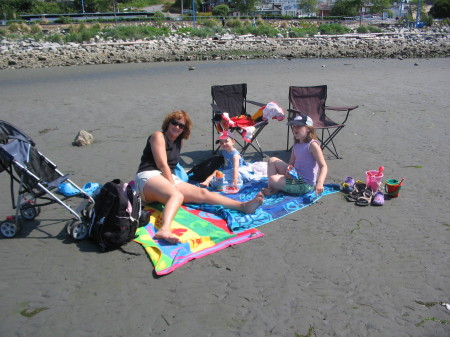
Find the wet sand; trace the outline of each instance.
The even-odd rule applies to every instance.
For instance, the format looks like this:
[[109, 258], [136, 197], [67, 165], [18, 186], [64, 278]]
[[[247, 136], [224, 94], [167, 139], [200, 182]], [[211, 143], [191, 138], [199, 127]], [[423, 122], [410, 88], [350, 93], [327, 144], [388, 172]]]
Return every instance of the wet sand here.
[[[385, 178], [406, 179], [399, 198], [388, 200], [383, 207], [359, 207], [345, 201], [340, 193], [324, 197], [316, 204], [259, 228], [266, 236], [193, 261], [164, 277], [154, 277], [152, 265], [140, 245], [134, 242], [117, 251], [102, 254], [88, 241], [75, 243], [65, 238], [64, 225], [70, 214], [57, 205], [44, 208], [36, 221], [27, 223], [17, 238], [0, 240], [2, 271], [0, 278], [0, 336], [301, 336], [313, 331], [313, 336], [449, 336], [449, 313], [442, 305], [424, 306], [416, 302], [449, 302], [449, 184], [449, 108], [450, 59], [374, 60], [370, 59], [300, 60], [160, 63], [7, 70], [0, 71], [1, 118], [19, 127], [37, 143], [37, 148], [82, 186], [86, 181], [103, 183], [114, 178], [133, 179], [148, 133], [159, 129], [165, 113], [181, 108], [189, 112], [195, 125], [192, 136], [183, 149], [183, 164], [187, 167], [208, 156], [211, 149], [210, 85], [247, 82], [249, 99], [262, 102], [276, 101], [287, 110], [288, 85], [328, 85], [328, 105], [359, 105], [336, 140], [341, 159], [328, 158], [329, 174], [326, 183], [342, 183], [346, 175], [363, 180], [366, 170], [385, 166]], [[286, 123], [272, 120], [259, 138], [266, 155], [286, 158]], [[0, 219], [12, 214], [8, 174], [1, 172]], [[70, 144], [81, 128], [94, 134], [94, 144], [81, 149]], [[249, 150], [246, 160], [260, 160]]]

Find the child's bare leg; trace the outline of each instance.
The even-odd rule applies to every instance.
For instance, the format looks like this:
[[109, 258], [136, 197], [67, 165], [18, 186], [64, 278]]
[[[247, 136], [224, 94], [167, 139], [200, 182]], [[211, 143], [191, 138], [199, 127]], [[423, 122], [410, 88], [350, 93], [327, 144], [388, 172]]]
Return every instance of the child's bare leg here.
[[201, 181], [200, 186], [208, 187], [210, 184], [217, 171], [214, 171], [213, 174], [212, 174], [206, 179], [202, 182]]
[[261, 190], [263, 195], [265, 196], [269, 196], [275, 194], [279, 192], [279, 190], [276, 190], [272, 188], [268, 187], [269, 188], [262, 188], [262, 190]]

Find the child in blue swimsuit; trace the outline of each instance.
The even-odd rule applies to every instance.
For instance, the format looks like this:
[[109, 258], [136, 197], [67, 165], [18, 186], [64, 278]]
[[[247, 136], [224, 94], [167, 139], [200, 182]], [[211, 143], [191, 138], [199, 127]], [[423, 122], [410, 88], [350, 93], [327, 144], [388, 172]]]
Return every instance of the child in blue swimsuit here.
[[[220, 143], [221, 154], [224, 158], [224, 164], [221, 170], [224, 175], [224, 184], [240, 189], [246, 180], [245, 174], [240, 172], [239, 168], [247, 165], [239, 153], [234, 147], [235, 141], [233, 136], [229, 131], [224, 131], [217, 140], [216, 143]], [[204, 182], [200, 183], [200, 185], [205, 186], [211, 186], [213, 189], [217, 188], [217, 182], [215, 179], [216, 172], [215, 172], [207, 178]]]

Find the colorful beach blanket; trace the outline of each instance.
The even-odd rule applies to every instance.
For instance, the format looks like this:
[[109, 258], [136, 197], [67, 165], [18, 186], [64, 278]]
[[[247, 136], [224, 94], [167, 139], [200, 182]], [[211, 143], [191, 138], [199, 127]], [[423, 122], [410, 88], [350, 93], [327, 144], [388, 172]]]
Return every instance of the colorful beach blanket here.
[[[165, 275], [190, 261], [213, 253], [222, 249], [260, 237], [265, 235], [255, 228], [288, 215], [312, 204], [325, 195], [335, 193], [340, 190], [339, 185], [331, 184], [325, 186], [322, 196], [316, 197], [314, 192], [298, 196], [281, 193], [266, 197], [262, 206], [253, 214], [248, 215], [219, 206], [191, 204], [180, 208], [172, 224], [172, 230], [175, 235], [179, 236], [182, 243], [174, 245], [169, 244], [164, 240], [152, 239], [161, 225], [163, 205], [155, 203], [144, 208], [151, 213], [149, 223], [144, 227], [138, 228], [136, 242], [143, 246], [154, 266], [156, 275]], [[251, 200], [258, 194], [262, 187], [268, 186], [265, 180], [258, 182], [246, 183], [239, 193], [226, 195], [231, 198], [243, 201]]]
[[[191, 208], [200, 209], [206, 212], [216, 214], [226, 220], [229, 229], [234, 233], [239, 233], [251, 228], [255, 228], [281, 218], [308, 206], [314, 203], [323, 196], [330, 194], [335, 193], [340, 191], [340, 186], [336, 184], [324, 184], [324, 193], [320, 196], [316, 196], [314, 191], [301, 195], [291, 195], [284, 193], [280, 193], [265, 197], [263, 205], [253, 214], [244, 214], [240, 212], [222, 207], [217, 205], [203, 205], [193, 204], [189, 205]], [[263, 187], [267, 187], [267, 180], [263, 180], [256, 182], [246, 183], [238, 194], [227, 194], [230, 198], [242, 201], [247, 201], [252, 199], [260, 192]]]
[[148, 224], [144, 227], [137, 228], [137, 237], [134, 241], [142, 245], [147, 253], [154, 266], [156, 275], [164, 275], [170, 273], [190, 261], [213, 253], [233, 245], [241, 243], [263, 236], [264, 234], [254, 228], [237, 234], [230, 231], [227, 226], [226, 221], [216, 215], [184, 206], [178, 211], [172, 224], [172, 230], [180, 239], [182, 244], [172, 245], [163, 240], [153, 239], [157, 230], [161, 225], [162, 213], [163, 205], [154, 203], [144, 209], [150, 212], [150, 219]]

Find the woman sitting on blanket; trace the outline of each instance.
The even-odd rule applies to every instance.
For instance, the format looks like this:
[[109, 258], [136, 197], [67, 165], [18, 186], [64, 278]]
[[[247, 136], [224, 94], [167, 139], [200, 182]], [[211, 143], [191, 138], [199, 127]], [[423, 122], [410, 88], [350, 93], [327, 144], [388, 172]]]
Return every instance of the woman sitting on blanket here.
[[172, 171], [179, 161], [181, 148], [184, 140], [189, 138], [192, 125], [189, 115], [184, 110], [178, 110], [167, 115], [162, 124], [162, 131], [157, 131], [149, 136], [141, 158], [141, 162], [135, 178], [136, 188], [143, 202], [159, 202], [165, 205], [163, 212], [162, 224], [155, 236], [156, 239], [163, 239], [172, 244], [178, 243], [179, 239], [171, 230], [171, 224], [180, 206], [184, 203], [193, 203], [219, 205], [249, 214], [253, 213], [263, 202], [263, 196], [260, 192], [254, 199], [244, 202], [237, 201], [180, 180]]
[[301, 194], [315, 190], [316, 195], [322, 194], [324, 190], [324, 182], [326, 178], [328, 170], [321, 148], [318, 142], [316, 132], [310, 117], [303, 115], [299, 115], [287, 124], [291, 126], [295, 141], [292, 149], [289, 164], [276, 157], [271, 157], [268, 162], [268, 188], [264, 188], [262, 192], [265, 196], [277, 193], [281, 190], [288, 193]]
[[[249, 166], [248, 165], [241, 156], [234, 146], [235, 144], [235, 140], [232, 134], [227, 131], [223, 131], [215, 143], [220, 143], [221, 154], [224, 158], [224, 163], [221, 170], [224, 175], [224, 180], [233, 187], [239, 189], [242, 187], [243, 183], [248, 181], [249, 171], [247, 170], [240, 170], [240, 168]], [[210, 186], [215, 189], [217, 188], [217, 182], [214, 178], [217, 171], [215, 171], [204, 181], [199, 184], [202, 186]]]

